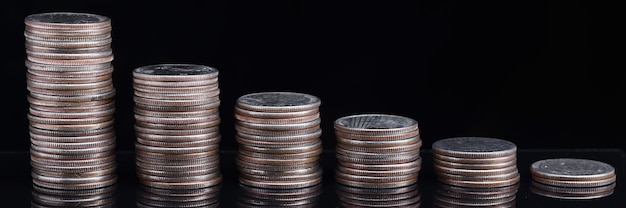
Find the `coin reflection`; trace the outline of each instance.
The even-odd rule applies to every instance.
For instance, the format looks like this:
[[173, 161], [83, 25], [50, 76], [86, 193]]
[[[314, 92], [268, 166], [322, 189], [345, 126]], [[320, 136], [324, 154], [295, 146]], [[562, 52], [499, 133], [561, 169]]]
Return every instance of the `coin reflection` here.
[[282, 207], [307, 208], [318, 207], [318, 203], [322, 190], [321, 188], [322, 184], [320, 183], [312, 186], [300, 188], [263, 188], [250, 186], [239, 183], [239, 187], [238, 207], [246, 208], [253, 207]]
[[167, 189], [155, 188], [143, 185], [140, 185], [138, 190], [137, 207], [214, 207], [219, 207], [219, 195], [221, 188], [221, 184], [205, 188], [191, 189]]
[[392, 188], [365, 188], [349, 186], [339, 183], [337, 183], [335, 188], [338, 200], [338, 207], [408, 207], [406, 208], [414, 207], [416, 208], [421, 206], [421, 194], [418, 188], [418, 184], [416, 183], [407, 186]]
[[115, 196], [116, 184], [110, 186], [92, 189], [55, 189], [34, 185], [32, 188], [32, 199], [31, 204], [33, 208], [44, 207], [103, 207], [101, 208], [110, 207], [115, 207]]
[[433, 197], [433, 204], [437, 207], [443, 208], [462, 207], [491, 207], [506, 208], [515, 207], [516, 199], [516, 195], [519, 188], [519, 183], [511, 186], [478, 188], [472, 187], [466, 187], [454, 186], [441, 183], [437, 183], [436, 190]]
[[580, 200], [593, 199], [605, 197], [613, 194], [616, 183], [614, 182], [608, 185], [593, 187], [565, 187], [553, 186], [539, 183], [533, 180], [530, 189], [532, 193], [542, 196], [552, 198], [566, 200]]

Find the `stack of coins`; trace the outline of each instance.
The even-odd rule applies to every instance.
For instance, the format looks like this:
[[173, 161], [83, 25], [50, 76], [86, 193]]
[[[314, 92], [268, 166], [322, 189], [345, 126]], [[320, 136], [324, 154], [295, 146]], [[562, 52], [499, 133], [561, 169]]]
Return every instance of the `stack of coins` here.
[[338, 161], [335, 177], [338, 186], [337, 193], [344, 206], [360, 206], [368, 204], [384, 207], [407, 206], [420, 205], [419, 191], [417, 191], [417, 184], [421, 163], [420, 149], [422, 144], [419, 134], [418, 123], [413, 119], [402, 116], [381, 114], [358, 114], [338, 118], [334, 123], [334, 131], [336, 138], [336, 157]]
[[274, 206], [297, 205], [302, 207], [314, 205], [321, 192], [317, 186], [322, 184], [322, 169], [318, 162], [322, 152], [320, 118], [319, 107], [321, 103], [320, 98], [308, 94], [293, 92], [259, 92], [245, 95], [238, 98], [235, 105], [236, 131], [236, 140], [238, 144], [238, 149], [236, 160], [239, 176], [240, 187], [242, 198], [241, 203], [251, 205], [269, 205]]
[[112, 82], [112, 65], [113, 55], [111, 47], [111, 18], [95, 14], [64, 12], [29, 14], [25, 19], [25, 38], [28, 99], [30, 105], [28, 115], [31, 146], [30, 150], [33, 187], [41, 196], [32, 201], [37, 206], [76, 206], [75, 200], [68, 196], [77, 195], [84, 204], [108, 205], [112, 200], [98, 200], [104, 197], [110, 197], [113, 191], [110, 187], [117, 182], [115, 154], [116, 137], [114, 130], [114, 101], [115, 89]]
[[501, 206], [514, 205], [520, 177], [517, 167], [517, 146], [513, 143], [502, 139], [481, 137], [456, 137], [436, 141], [432, 144], [433, 164], [437, 180], [441, 183], [439, 192], [434, 197], [436, 203], [441, 205], [468, 206]]
[[560, 199], [593, 199], [608, 196], [612, 194], [616, 185], [616, 176], [614, 167], [606, 163], [594, 160], [573, 158], [556, 158], [552, 159], [546, 159], [537, 161], [532, 164], [530, 168], [532, 179], [531, 191], [539, 195]]
[[[172, 195], [166, 194], [167, 200], [175, 200], [170, 197], [179, 196], [189, 202], [189, 197], [197, 195], [199, 204], [205, 205], [216, 200], [207, 199], [205, 194], [210, 191], [201, 189], [212, 189], [221, 184], [222, 176], [220, 169], [219, 156], [221, 136], [219, 129], [220, 120], [219, 111], [220, 98], [219, 100], [218, 70], [207, 66], [192, 64], [158, 64], [134, 68], [133, 73], [135, 133], [136, 137], [135, 147], [136, 153], [136, 174], [141, 184], [153, 189], [144, 189], [158, 196], [164, 193], [177, 193]], [[145, 202], [138, 199], [138, 203]]]

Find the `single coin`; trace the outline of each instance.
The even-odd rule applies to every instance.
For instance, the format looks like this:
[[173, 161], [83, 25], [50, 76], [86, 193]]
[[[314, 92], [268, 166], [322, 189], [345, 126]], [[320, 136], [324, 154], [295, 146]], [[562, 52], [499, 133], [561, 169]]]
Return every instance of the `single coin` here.
[[[58, 48], [65, 48], [69, 49], [80, 48], [85, 48], [100, 47], [104, 46], [111, 45], [112, 41], [112, 37], [108, 37], [110, 38], [96, 40], [86, 41], [48, 41], [32, 39], [28, 38], [24, 38], [26, 44], [43, 47]], [[81, 62], [87, 64], [95, 64], [104, 63], [107, 61], [100, 60], [93, 62]], [[39, 60], [38, 63], [47, 63], [45, 62], [40, 62], [45, 60]], [[67, 64], [70, 65], [81, 65], [79, 64]], [[51, 64], [62, 64], [57, 62]], [[32, 61], [34, 59], [28, 59]], [[70, 63], [72, 62], [67, 62]]]
[[50, 95], [34, 93], [29, 93], [29, 96], [37, 100], [44, 100], [44, 102], [62, 102], [65, 104], [74, 104], [74, 106], [78, 106], [82, 105], [86, 102], [88, 103], [94, 101], [103, 101], [108, 102], [113, 99], [116, 94], [116, 89], [112, 87], [112, 90], [107, 92], [94, 94], [67, 95]]
[[290, 92], [260, 92], [258, 93], [251, 93], [239, 97], [236, 102], [236, 107], [252, 111], [269, 112], [286, 112], [307, 111], [319, 107], [322, 101], [318, 97], [304, 93]]
[[246, 121], [237, 120], [235, 121], [235, 125], [253, 129], [272, 131], [287, 131], [304, 129], [311, 128], [319, 127], [321, 123], [321, 119], [320, 118], [316, 118], [316, 119], [310, 121], [298, 123], [282, 123], [278, 124], [264, 123], [244, 122]]
[[437, 159], [433, 159], [433, 164], [438, 165], [443, 167], [460, 169], [481, 170], [504, 168], [508, 167], [515, 166], [517, 165], [517, 161], [516, 159], [505, 162], [496, 163], [478, 164], [474, 164], [456, 163]]
[[416, 120], [404, 116], [380, 114], [358, 114], [343, 117], [336, 119], [334, 123], [334, 130], [344, 132], [350, 134], [364, 134], [369, 135], [373, 134], [377, 135], [400, 134], [418, 130], [418, 124]]
[[452, 157], [471, 158], [485, 158], [502, 157], [516, 154], [517, 148], [514, 143], [504, 140], [495, 138], [479, 137], [456, 137], [454, 138], [449, 138], [436, 141], [432, 144], [432, 151], [436, 154], [440, 154]]
[[278, 119], [293, 118], [307, 116], [319, 113], [319, 108], [315, 108], [308, 110], [288, 112], [271, 112], [255, 111], [244, 109], [237, 107], [235, 107], [235, 114], [238, 115], [249, 118], [266, 119]]
[[24, 37], [27, 38], [46, 41], [87, 41], [104, 39], [109, 38], [111, 37], [111, 33], [106, 33], [87, 35], [88, 34], [79, 35], [57, 34], [46, 34], [24, 30]]
[[483, 169], [467, 169], [451, 168], [438, 165], [434, 164], [433, 169], [437, 172], [445, 173], [450, 174], [456, 175], [473, 176], [490, 176], [504, 174], [508, 174], [513, 172], [517, 172], [518, 170], [516, 166], [510, 166], [501, 168]]
[[219, 99], [212, 102], [206, 104], [198, 105], [192, 105], [186, 106], [178, 105], [170, 106], [160, 105], [163, 103], [156, 103], [156, 105], [150, 105], [138, 102], [134, 102], [134, 109], [140, 109], [148, 111], [161, 112], [190, 112], [208, 110], [213, 110], [217, 109], [220, 105], [221, 101]]
[[53, 59], [68, 60], [73, 60], [88, 59], [95, 60], [101, 58], [110, 57], [114, 56], [112, 50], [96, 52], [88, 53], [57, 53], [39, 52], [26, 50], [26, 55], [32, 57], [38, 58], [41, 60]]
[[252, 152], [250, 148], [245, 148], [245, 145], [241, 145], [239, 149], [238, 148], [238, 153], [244, 155], [251, 157], [260, 158], [272, 159], [283, 160], [293, 160], [301, 158], [316, 157], [320, 156], [323, 150], [321, 146], [317, 146], [310, 149], [305, 150], [301, 152], [295, 153], [283, 153], [279, 154], [273, 153], [265, 153], [253, 151]]
[[96, 72], [100, 70], [111, 69], [113, 68], [112, 63], [108, 62], [95, 64], [81, 65], [54, 65], [38, 63], [30, 61], [27, 58], [25, 61], [25, 66], [30, 70], [44, 72], [67, 73], [84, 73], [88, 74]]
[[318, 127], [317, 131], [311, 133], [305, 134], [296, 135], [282, 136], [268, 136], [258, 135], [248, 134], [241, 132], [237, 132], [236, 135], [238, 137], [249, 140], [254, 140], [258, 141], [271, 142], [275, 141], [278, 142], [298, 142], [305, 141], [318, 140], [322, 134], [322, 129]]
[[97, 35], [111, 33], [113, 27], [109, 24], [101, 27], [93, 28], [83, 28], [71, 29], [63, 28], [65, 29], [53, 28], [47, 29], [39, 27], [33, 27], [29, 25], [25, 25], [24, 30], [34, 34], [37, 34], [43, 36], [45, 35], [50, 36], [80, 36], [87, 35], [85, 36], [93, 35]]
[[295, 181], [268, 181], [253, 179], [255, 180], [246, 179], [248, 178], [239, 177], [239, 182], [245, 185], [259, 188], [276, 189], [293, 189], [309, 187], [320, 184], [322, 181], [322, 176], [316, 177]]
[[586, 159], [572, 158], [556, 158], [552, 159], [546, 159], [537, 161], [531, 164], [530, 170], [533, 176], [554, 180], [576, 180], [587, 181], [600, 180], [613, 177], [615, 176], [615, 168], [612, 166], [606, 163], [598, 161]]
[[419, 156], [416, 160], [405, 162], [395, 164], [391, 163], [379, 164], [369, 164], [355, 163], [352, 161], [346, 161], [338, 160], [338, 165], [341, 166], [359, 170], [382, 171], [404, 170], [408, 169], [421, 168], [422, 160], [423, 159]]
[[507, 156], [500, 157], [482, 158], [473, 158], [453, 157], [447, 156], [440, 154], [432, 154], [433, 158], [439, 161], [446, 162], [462, 164], [473, 165], [486, 165], [493, 164], [508, 163], [517, 160], [517, 156], [518, 155], [514, 154]]
[[151, 65], [139, 67], [133, 70], [133, 77], [138, 79], [167, 82], [171, 82], [198, 81], [203, 80], [212, 79], [217, 77], [219, 72], [216, 68], [211, 67], [202, 65], [194, 64], [157, 64], [155, 65]]
[[419, 132], [416, 128], [415, 130], [396, 134], [385, 134], [381, 135], [373, 134], [356, 134], [346, 133], [338, 130], [334, 132], [337, 137], [341, 137], [350, 139], [361, 140], [365, 140], [384, 141], [391, 140], [402, 139], [419, 136]]
[[317, 151], [318, 149], [322, 149], [322, 142], [323, 141], [319, 140], [312, 144], [308, 145], [288, 147], [274, 147], [258, 146], [243, 144], [239, 144], [238, 147], [240, 151], [249, 152], [253, 152], [257, 154], [267, 154], [282, 155], [286, 155], [299, 154], [305, 152]]
[[53, 29], [77, 29], [98, 28], [108, 26], [111, 24], [111, 19], [108, 17], [102, 15], [85, 13], [69, 12], [50, 12], [46, 13], [31, 14], [25, 17], [24, 24], [34, 28]]
[[235, 114], [235, 117], [237, 120], [251, 123], [268, 124], [281, 124], [300, 123], [309, 122], [320, 118], [320, 112], [305, 116], [286, 118], [260, 118], [250, 117], [244, 116], [240, 114]]
[[320, 130], [320, 126], [316, 126], [308, 128], [291, 130], [267, 130], [257, 129], [246, 127], [239, 125], [235, 125], [235, 129], [238, 133], [240, 132], [244, 134], [254, 135], [261, 136], [293, 136], [305, 134], [309, 134]]

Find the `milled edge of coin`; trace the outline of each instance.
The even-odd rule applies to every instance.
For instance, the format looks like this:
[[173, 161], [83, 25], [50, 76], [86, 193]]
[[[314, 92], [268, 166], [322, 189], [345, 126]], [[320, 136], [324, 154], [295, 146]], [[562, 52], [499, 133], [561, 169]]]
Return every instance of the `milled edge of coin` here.
[[34, 28], [53, 29], [75, 29], [94, 28], [98, 28], [108, 26], [111, 24], [111, 20], [109, 17], [97, 14], [74, 12], [46, 12], [44, 13], [38, 13], [29, 15], [24, 18], [24, 23], [29, 26]]
[[[615, 168], [610, 164], [595, 160], [574, 158], [553, 158], [551, 159], [545, 159], [533, 162], [530, 167], [530, 171], [533, 176], [549, 179], [558, 180], [595, 180], [608, 178], [615, 176]], [[568, 168], [562, 165], [576, 163], [580, 163], [583, 162], [596, 166], [596, 170], [580, 169], [581, 168], [590, 168], [577, 165]], [[559, 169], [545, 170], [548, 166], [558, 168]], [[579, 171], [574, 176], [574, 171]], [[580, 168], [576, 170], [571, 168]]]
[[516, 159], [509, 161], [497, 163], [475, 164], [456, 163], [447, 161], [445, 161], [433, 158], [433, 164], [438, 165], [444, 167], [462, 169], [478, 170], [482, 170], [495, 169], [508, 167], [517, 165], [517, 159]]
[[320, 118], [316, 118], [316, 119], [310, 121], [299, 123], [292, 123], [274, 124], [264, 123], [266, 124], [261, 123], [245, 122], [246, 121], [236, 120], [236, 125], [243, 126], [249, 128], [257, 129], [262, 130], [278, 131], [287, 130], [295, 130], [308, 128], [317, 127], [321, 124], [321, 120]]
[[288, 112], [272, 112], [254, 111], [246, 109], [245, 109], [235, 106], [235, 113], [236, 115], [240, 115], [244, 117], [264, 119], [279, 119], [299, 117], [307, 116], [319, 113], [319, 108], [315, 108], [307, 110]]
[[422, 162], [422, 157], [418, 157], [417, 160], [400, 163], [394, 164], [390, 163], [380, 164], [363, 164], [351, 162], [350, 161], [346, 162], [340, 160], [338, 161], [338, 165], [355, 169], [363, 170], [378, 171], [384, 171], [401, 169], [410, 168], [421, 168]]
[[580, 187], [596, 187], [608, 185], [616, 182], [617, 179], [615, 174], [609, 178], [590, 180], [557, 180], [547, 179], [539, 177], [533, 177], [532, 180], [540, 183], [553, 186], [566, 187], [573, 187], [571, 188]]
[[142, 79], [147, 80], [169, 82], [192, 81], [197, 81], [218, 78], [219, 72], [216, 68], [203, 65], [195, 64], [156, 64], [154, 65], [150, 65], [138, 67], [133, 70], [133, 77], [137, 79]]
[[283, 112], [306, 111], [319, 107], [321, 104], [321, 100], [316, 96], [304, 93], [294, 92], [257, 92], [255, 93], [250, 93], [239, 97], [236, 101], [236, 107], [253, 111], [268, 112]]
[[334, 121], [333, 126], [336, 131], [341, 131], [350, 134], [370, 134], [375, 133], [376, 135], [387, 134], [401, 134], [405, 132], [413, 131], [418, 129], [418, 122], [411, 118], [399, 115], [383, 114], [367, 114], [357, 114], [340, 117]]
[[516, 154], [517, 150], [517, 146], [513, 143], [509, 141], [497, 138], [481, 137], [455, 137], [438, 140], [434, 142], [431, 149], [436, 154], [440, 154], [453, 157], [470, 158], [483, 158], [502, 157]]

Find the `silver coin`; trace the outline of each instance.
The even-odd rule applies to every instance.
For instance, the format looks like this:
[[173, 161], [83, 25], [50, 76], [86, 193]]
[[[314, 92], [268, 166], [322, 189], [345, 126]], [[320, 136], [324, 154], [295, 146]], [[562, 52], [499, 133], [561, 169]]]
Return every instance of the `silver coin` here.
[[597, 180], [609, 178], [615, 175], [615, 168], [612, 166], [606, 163], [598, 161], [586, 159], [570, 158], [556, 158], [552, 159], [546, 159], [537, 161], [532, 164], [530, 168], [532, 175], [535, 176], [549, 179], [564, 180]]
[[514, 143], [502, 139], [482, 137], [456, 137], [454, 138], [449, 138], [436, 141], [432, 144], [432, 151], [435, 153], [454, 157], [469, 158], [487, 158], [508, 156], [516, 153], [517, 148]]
[[252, 93], [239, 97], [236, 102], [236, 107], [253, 111], [276, 112], [285, 112], [304, 111], [316, 108], [321, 105], [321, 100], [317, 97], [312, 95], [294, 92], [260, 92], [258, 93]]
[[357, 134], [366, 134], [375, 133], [379, 135], [386, 134], [393, 134], [416, 130], [418, 128], [418, 124], [416, 120], [404, 116], [380, 114], [358, 114], [356, 115], [346, 116], [335, 120], [334, 125], [335, 130]]
[[110, 25], [111, 19], [108, 17], [101, 15], [85, 13], [69, 12], [50, 12], [44, 13], [33, 14], [26, 16], [24, 21], [26, 25], [30, 26], [34, 28], [55, 29], [68, 29], [89, 28], [102, 27]]
[[154, 65], [151, 65], [139, 67], [134, 69], [133, 74], [135, 78], [150, 80], [155, 81], [185, 81], [202, 80], [214, 78], [218, 76], [219, 71], [215, 68], [207, 66], [195, 64], [158, 64]]

